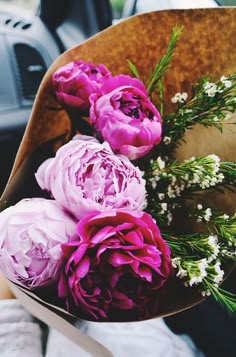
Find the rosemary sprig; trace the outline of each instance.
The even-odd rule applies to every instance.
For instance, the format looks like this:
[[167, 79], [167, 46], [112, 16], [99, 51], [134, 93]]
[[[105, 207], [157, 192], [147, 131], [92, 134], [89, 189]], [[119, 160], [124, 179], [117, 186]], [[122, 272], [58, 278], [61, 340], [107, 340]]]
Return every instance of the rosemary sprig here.
[[209, 231], [211, 230], [220, 237], [222, 243], [226, 244], [227, 248], [232, 248], [235, 252], [236, 248], [236, 212], [234, 215], [230, 216], [217, 210], [218, 209], [206, 208], [202, 207], [202, 205], [198, 205], [198, 209], [191, 212], [190, 215], [205, 223], [205, 224]]
[[164, 80], [160, 79], [157, 84], [158, 93], [159, 103], [159, 111], [162, 117], [164, 114], [164, 90], [163, 81]]
[[208, 208], [204, 208], [201, 204], [197, 204], [197, 209], [191, 209], [190, 216], [205, 224], [208, 231], [213, 235], [217, 235], [219, 238], [219, 252], [218, 256], [221, 261], [236, 261], [236, 214], [230, 216], [224, 213], [223, 213], [216, 209]]
[[183, 235], [174, 235], [173, 233], [163, 232], [162, 235], [170, 247], [172, 251], [173, 256], [177, 256], [186, 259], [191, 259], [193, 260], [205, 258], [209, 261], [216, 259], [220, 251], [220, 248], [218, 240], [216, 236], [212, 234], [202, 233], [194, 233]]
[[183, 31], [183, 27], [179, 27], [177, 24], [173, 29], [171, 39], [165, 54], [162, 56], [159, 62], [151, 73], [147, 84], [146, 85], [149, 96], [151, 97], [153, 92], [155, 89], [159, 81], [168, 70], [171, 62], [173, 58], [177, 43], [179, 38]]
[[134, 63], [133, 63], [129, 60], [127, 60], [128, 65], [131, 72], [133, 76], [134, 77], [138, 79], [140, 78], [137, 68]]
[[236, 175], [236, 162], [221, 162], [220, 166], [220, 170], [221, 172], [224, 176], [224, 181], [226, 184], [228, 183], [232, 185], [235, 185]]
[[[164, 112], [164, 108], [163, 88], [162, 79], [164, 75], [168, 70], [171, 62], [174, 56], [174, 54], [178, 40], [183, 31], [184, 27], [179, 27], [177, 24], [173, 29], [170, 42], [166, 51], [159, 61], [154, 70], [151, 70], [148, 81], [142, 79], [147, 89], [148, 94], [151, 99], [154, 91], [157, 91], [158, 96], [159, 100], [159, 109], [162, 116]], [[137, 68], [135, 64], [129, 60], [127, 60], [128, 65], [133, 77], [140, 79], [140, 75]]]
[[221, 304], [221, 306], [227, 310], [230, 314], [236, 311], [236, 295], [232, 293], [220, 288], [213, 283], [212, 282], [210, 279], [204, 279], [203, 281], [203, 285], [204, 285], [206, 290], [212, 295], [217, 302]]
[[222, 245], [225, 249], [227, 246], [228, 250], [230, 247], [235, 253], [236, 249], [236, 214], [235, 214], [231, 217], [230, 217], [225, 214], [221, 214], [217, 216], [217, 215], [213, 213], [209, 222], [213, 227], [219, 237], [221, 237], [222, 241]]

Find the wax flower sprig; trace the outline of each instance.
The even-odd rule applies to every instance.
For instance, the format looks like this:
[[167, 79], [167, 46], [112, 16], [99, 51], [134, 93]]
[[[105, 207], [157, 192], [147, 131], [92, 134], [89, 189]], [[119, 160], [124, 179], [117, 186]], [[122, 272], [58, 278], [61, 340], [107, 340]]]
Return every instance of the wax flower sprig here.
[[198, 82], [192, 89], [192, 93], [176, 93], [171, 100], [177, 107], [174, 112], [163, 115], [163, 138], [167, 137], [169, 139], [163, 142], [161, 147], [164, 153], [173, 151], [180, 143], [183, 139], [186, 132], [196, 124], [200, 124], [206, 127], [212, 126], [222, 131], [224, 126], [230, 117], [230, 113], [235, 113], [236, 109], [236, 72], [228, 76], [221, 76], [220, 80], [213, 83], [209, 77], [205, 77]]
[[201, 204], [197, 204], [197, 209], [192, 211], [190, 214], [191, 217], [195, 217], [197, 220], [202, 222], [206, 226], [207, 230], [213, 234], [216, 234], [220, 239], [220, 254], [222, 258], [228, 259], [236, 261], [236, 214], [230, 216], [215, 209], [209, 208], [204, 208]]
[[219, 285], [223, 280], [225, 272], [223, 265], [231, 261], [236, 261], [236, 215], [230, 216], [215, 211], [208, 208], [204, 209], [201, 204], [198, 204], [196, 210], [193, 210], [194, 213], [190, 215], [198, 220], [204, 221], [209, 233], [197, 233], [181, 235], [172, 234], [164, 231], [163, 236], [170, 247], [173, 255], [172, 264], [176, 271], [176, 277], [183, 280], [185, 286], [191, 286], [196, 285], [203, 297], [211, 295], [230, 312], [236, 311], [236, 296], [232, 293], [220, 288]]
[[[208, 209], [201, 209], [200, 215], [195, 217], [199, 222], [199, 216], [201, 220], [205, 222], [206, 229], [205, 232], [193, 233], [183, 235], [179, 234], [177, 235], [166, 230], [163, 232], [163, 236], [172, 250], [173, 256], [191, 260], [200, 259], [206, 259], [208, 263], [218, 259], [221, 261], [228, 262], [229, 260], [236, 261], [236, 215], [229, 216], [225, 214], [216, 214], [212, 209], [206, 208]], [[202, 206], [199, 203], [198, 206]], [[193, 215], [189, 215], [193, 218]]]
[[184, 286], [192, 286], [196, 285], [200, 292], [203, 297], [207, 296], [212, 295], [216, 301], [222, 305], [222, 307], [226, 308], [228, 312], [234, 312], [236, 309], [236, 297], [234, 294], [219, 287], [219, 285], [223, 280], [224, 275], [224, 271], [221, 266], [221, 261], [217, 260], [209, 262], [205, 258], [193, 260], [193, 258], [187, 259], [183, 257], [176, 257], [172, 260], [172, 264], [176, 271], [176, 277], [184, 280]]
[[168, 232], [164, 232], [163, 235], [174, 253], [174, 255], [179, 257], [188, 259], [195, 258], [200, 259], [205, 258], [209, 262], [210, 262], [216, 259], [220, 253], [220, 247], [218, 237], [214, 234], [210, 232], [208, 233], [194, 233], [183, 235], [178, 235]]
[[220, 189], [221, 186], [233, 186], [235, 184], [236, 172], [236, 163], [232, 162], [221, 162], [219, 157], [215, 154], [197, 158], [193, 157], [182, 162], [175, 161], [171, 163], [165, 162], [160, 156], [155, 160], [150, 160], [150, 171], [145, 171], [146, 186], [148, 194], [148, 205], [147, 209], [156, 219], [161, 220], [163, 224], [167, 224], [171, 223], [173, 214], [176, 207], [180, 207], [185, 199], [190, 199], [194, 197], [194, 192], [196, 192], [208, 189]]

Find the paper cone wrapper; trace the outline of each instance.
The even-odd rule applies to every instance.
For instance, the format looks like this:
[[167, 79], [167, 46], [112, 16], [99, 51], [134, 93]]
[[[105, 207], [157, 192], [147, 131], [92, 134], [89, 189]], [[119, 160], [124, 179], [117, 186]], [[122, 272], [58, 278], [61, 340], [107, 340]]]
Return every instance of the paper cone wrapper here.
[[[97, 64], [102, 63], [106, 65], [113, 75], [122, 73], [130, 74], [126, 60], [132, 61], [137, 67], [141, 78], [147, 77], [167, 48], [170, 40], [173, 27], [177, 24], [184, 27], [184, 31], [181, 37], [168, 73], [164, 76], [165, 100], [165, 107], [167, 112], [173, 109], [171, 99], [176, 92], [186, 92], [190, 93], [192, 85], [205, 75], [218, 79], [223, 75], [227, 76], [236, 70], [236, 8], [213, 8], [215, 9], [177, 10], [154, 12], [138, 15], [123, 21], [107, 29], [78, 46], [62, 54], [48, 70], [40, 86], [33, 108], [32, 113], [16, 158], [9, 181], [1, 200], [1, 209], [4, 209], [5, 201], [15, 203], [23, 198], [39, 196], [41, 192], [34, 179], [34, 174], [38, 167], [47, 157], [52, 156], [60, 146], [69, 140], [71, 133], [71, 122], [65, 110], [58, 110], [60, 106], [55, 99], [51, 82], [51, 78], [56, 69], [73, 60], [91, 61]], [[180, 160], [194, 156], [213, 154], [219, 155], [224, 161], [235, 161], [236, 143], [234, 125], [227, 124], [223, 134], [213, 128], [205, 128], [201, 126], [197, 126], [186, 135], [186, 143], [180, 147], [176, 153], [176, 158]], [[103, 347], [88, 337], [83, 335], [71, 325], [75, 320], [72, 316], [59, 310], [54, 306], [49, 306], [31, 293], [27, 293], [13, 284], [14, 292], [30, 312], [51, 326], [55, 327], [96, 356], [106, 356], [111, 355]], [[160, 309], [157, 317], [170, 315], [186, 309], [204, 300], [193, 288], [183, 288], [181, 284], [169, 287], [169, 293]], [[214, 205], [230, 213], [235, 212], [235, 193], [229, 192], [219, 195], [211, 191], [202, 198], [209, 206]]]

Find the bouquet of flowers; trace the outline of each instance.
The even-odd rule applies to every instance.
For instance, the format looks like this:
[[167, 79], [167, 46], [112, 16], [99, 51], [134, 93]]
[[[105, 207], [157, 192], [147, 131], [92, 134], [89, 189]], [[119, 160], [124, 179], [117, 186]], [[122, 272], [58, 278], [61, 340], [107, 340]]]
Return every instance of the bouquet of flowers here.
[[[233, 127], [232, 122], [236, 108], [236, 73], [232, 71], [213, 77], [206, 72], [186, 90], [181, 90], [182, 81], [178, 84], [179, 92], [173, 92], [164, 81], [173, 68], [177, 50], [185, 33], [186, 19], [193, 19], [186, 10], [181, 13], [182, 24], [172, 25], [177, 20], [175, 15], [171, 16], [168, 44], [157, 62], [152, 64], [144, 77], [142, 70], [132, 57], [132, 51], [127, 60], [127, 71], [113, 73], [105, 63], [99, 64], [83, 58], [77, 49], [70, 51], [56, 67], [51, 68], [46, 79], [48, 86], [40, 88], [45, 100], [39, 97], [41, 112], [36, 105], [38, 123], [29, 122], [28, 133], [40, 133], [43, 121], [45, 137], [41, 140], [40, 134], [37, 144], [31, 143], [31, 157], [27, 151], [31, 136], [25, 136], [12, 176], [2, 200], [5, 209], [0, 213], [0, 270], [22, 291], [71, 316], [96, 321], [137, 321], [164, 315], [183, 308], [181, 302], [187, 307], [211, 295], [231, 312], [236, 310], [236, 296], [220, 288], [220, 284], [228, 273], [233, 270], [235, 260], [236, 230], [235, 205], [225, 198], [228, 191], [233, 196], [236, 174], [236, 161], [222, 159], [216, 151], [202, 155], [185, 157], [188, 152], [184, 144], [198, 139], [192, 129], [202, 127], [219, 131], [219, 140], [223, 140], [225, 130]], [[159, 17], [158, 12], [135, 17], [125, 22], [132, 24], [149, 16]], [[224, 17], [234, 16], [235, 12], [227, 10]], [[49, 140], [47, 136], [52, 127], [54, 135]], [[31, 173], [26, 184], [24, 172]], [[115, 26], [118, 30], [126, 25], [122, 23]], [[203, 16], [202, 10], [194, 12]], [[21, 186], [20, 194], [16, 193]]]

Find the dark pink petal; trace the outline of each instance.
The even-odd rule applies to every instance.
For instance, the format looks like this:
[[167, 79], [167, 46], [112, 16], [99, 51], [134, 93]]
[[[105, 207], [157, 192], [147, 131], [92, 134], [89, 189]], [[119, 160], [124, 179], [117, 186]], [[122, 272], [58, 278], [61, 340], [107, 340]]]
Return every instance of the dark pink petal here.
[[[79, 243], [75, 241], [72, 243], [73, 242], [67, 243], [65, 243], [61, 245], [62, 250], [66, 258], [69, 258], [73, 252], [77, 249], [78, 244]], [[71, 243], [73, 244], [70, 244]]]
[[145, 264], [140, 264], [138, 270], [138, 275], [142, 278], [146, 279], [147, 281], [151, 283], [152, 282], [152, 278], [153, 274], [150, 268], [144, 265]]
[[113, 288], [116, 286], [119, 280], [121, 275], [122, 275], [122, 272], [117, 272], [119, 271], [114, 270], [111, 276], [111, 278], [109, 282], [110, 283], [110, 287]]
[[66, 297], [68, 294], [69, 293], [67, 280], [66, 279], [64, 275], [62, 274], [59, 281], [58, 288], [58, 296], [61, 297]]
[[109, 78], [103, 82], [102, 91], [103, 94], [109, 93], [115, 89], [120, 87], [127, 86], [133, 86], [140, 89], [141, 91], [145, 93], [146, 96], [147, 92], [145, 85], [141, 81], [137, 79], [126, 75], [120, 74], [119, 75], [111, 77], [109, 80]]
[[88, 245], [89, 244], [78, 244], [78, 248], [77, 249], [73, 254], [72, 256], [75, 264], [76, 264], [81, 260], [85, 253], [87, 249]]
[[136, 246], [136, 250], [138, 246], [139, 247], [143, 246], [144, 242], [143, 236], [139, 230], [135, 230], [127, 233], [124, 238], [126, 242], [133, 244]]
[[83, 99], [70, 95], [63, 93], [56, 92], [56, 96], [58, 101], [61, 103], [66, 103], [66, 105], [72, 108], [80, 107], [84, 105], [85, 103], [85, 101]]
[[124, 222], [124, 223], [117, 225], [116, 230], [119, 231], [125, 231], [129, 230], [133, 228], [134, 224], [129, 222]]
[[125, 254], [123, 254], [120, 252], [112, 252], [109, 256], [108, 262], [114, 266], [114, 267], [118, 267], [125, 264], [131, 264], [133, 262], [133, 258], [132, 258]]
[[120, 292], [116, 290], [114, 290], [113, 293], [113, 297], [112, 306], [121, 310], [128, 310], [132, 309], [135, 305], [134, 301], [133, 301], [129, 298], [123, 293]]
[[78, 263], [80, 264], [77, 264], [75, 272], [76, 278], [80, 279], [85, 277], [88, 274], [90, 266], [90, 258], [87, 256], [86, 256]]
[[105, 240], [111, 237], [115, 234], [114, 227], [112, 226], [107, 226], [102, 228], [92, 237], [90, 242], [94, 244], [96, 244], [100, 243]]

